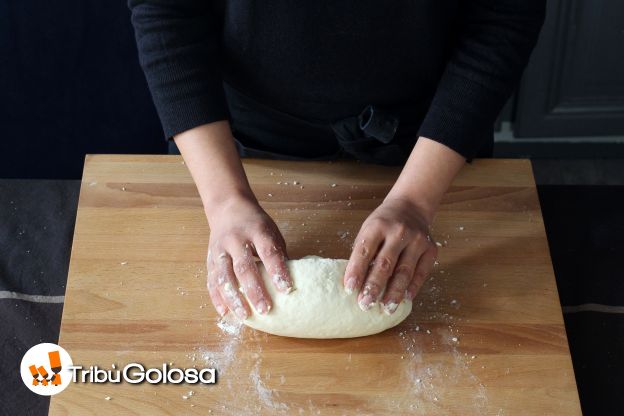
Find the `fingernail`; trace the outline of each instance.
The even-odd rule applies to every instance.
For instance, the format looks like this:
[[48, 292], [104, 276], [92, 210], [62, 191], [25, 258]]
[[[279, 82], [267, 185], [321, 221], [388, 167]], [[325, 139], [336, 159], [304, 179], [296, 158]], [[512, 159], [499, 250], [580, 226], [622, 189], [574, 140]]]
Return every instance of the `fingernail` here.
[[374, 306], [375, 302], [373, 301], [373, 297], [370, 295], [366, 295], [360, 300], [359, 304], [360, 308], [364, 311], [366, 311], [370, 309]]
[[355, 289], [356, 284], [357, 280], [355, 277], [351, 277], [349, 278], [348, 278], [346, 283], [345, 286], [345, 290], [348, 294], [352, 294]]
[[268, 307], [266, 302], [264, 301], [266, 300], [260, 300], [256, 305], [256, 310], [261, 314], [266, 314], [268, 311]]
[[222, 306], [220, 305], [216, 307], [216, 309], [220, 316], [224, 316], [226, 312], [225, 308]]
[[245, 319], [247, 318], [247, 314], [244, 308], [240, 307], [237, 307], [234, 312], [239, 318], [244, 320]]
[[410, 301], [412, 301], [415, 296], [408, 290], [406, 290], [404, 296], [404, 298]]
[[385, 314], [389, 315], [394, 313], [398, 307], [398, 304], [392, 301], [388, 303], [383, 305], [383, 309]]

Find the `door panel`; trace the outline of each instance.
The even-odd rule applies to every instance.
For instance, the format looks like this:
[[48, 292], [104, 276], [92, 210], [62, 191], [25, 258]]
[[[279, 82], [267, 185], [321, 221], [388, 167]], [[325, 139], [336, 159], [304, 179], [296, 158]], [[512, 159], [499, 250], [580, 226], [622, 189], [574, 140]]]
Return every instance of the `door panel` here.
[[624, 135], [624, 0], [549, 0], [546, 21], [538, 43], [519, 89], [514, 129], [515, 137], [554, 137]]

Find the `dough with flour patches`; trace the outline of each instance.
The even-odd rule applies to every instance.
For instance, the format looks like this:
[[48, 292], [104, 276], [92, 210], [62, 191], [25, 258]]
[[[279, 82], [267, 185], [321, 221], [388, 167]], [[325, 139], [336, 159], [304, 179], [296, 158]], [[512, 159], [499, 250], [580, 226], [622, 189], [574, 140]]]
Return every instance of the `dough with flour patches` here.
[[259, 265], [265, 285], [273, 301], [273, 307], [268, 314], [262, 315], [255, 311], [249, 318], [243, 321], [247, 326], [275, 335], [302, 338], [349, 338], [375, 334], [395, 326], [404, 320], [411, 313], [412, 301], [403, 301], [392, 315], [384, 313], [380, 303], [376, 303], [369, 311], [363, 311], [357, 306], [357, 293], [347, 294], [342, 283], [347, 261], [340, 259], [329, 259], [313, 256], [309, 256], [298, 260], [291, 260], [287, 262], [296, 290], [287, 295], [277, 291], [263, 266]]

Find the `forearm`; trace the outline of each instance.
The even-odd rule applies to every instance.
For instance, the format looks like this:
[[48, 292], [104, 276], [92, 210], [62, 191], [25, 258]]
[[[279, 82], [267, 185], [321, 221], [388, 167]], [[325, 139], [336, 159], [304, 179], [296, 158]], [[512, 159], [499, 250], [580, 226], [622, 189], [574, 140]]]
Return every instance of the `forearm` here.
[[209, 221], [213, 213], [233, 201], [242, 199], [255, 200], [247, 179], [239, 156], [235, 146], [228, 121], [220, 121], [203, 125], [184, 132], [175, 136], [174, 139], [186, 163], [196, 185]]
[[406, 200], [418, 207], [425, 216], [425, 220], [430, 224], [444, 195], [455, 177], [465, 162], [465, 158], [445, 145], [424, 137], [420, 137], [415, 146], [405, 166], [386, 199], [401, 199]]

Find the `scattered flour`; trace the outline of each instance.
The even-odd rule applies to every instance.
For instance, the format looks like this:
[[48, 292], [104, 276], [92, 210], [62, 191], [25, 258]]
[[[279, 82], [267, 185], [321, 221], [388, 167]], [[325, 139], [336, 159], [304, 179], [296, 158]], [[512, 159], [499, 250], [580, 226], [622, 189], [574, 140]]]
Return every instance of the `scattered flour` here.
[[[422, 290], [419, 303], [414, 303], [414, 312], [420, 316], [427, 316], [427, 320], [392, 333], [387, 338], [387, 348], [396, 351], [396, 357], [399, 362], [400, 378], [396, 387], [404, 392], [392, 399], [382, 398], [360, 402], [354, 412], [347, 410], [346, 414], [374, 414], [379, 408], [375, 407], [374, 400], [383, 400], [387, 409], [398, 414], [425, 415], [438, 412], [459, 400], [462, 404], [462, 415], [496, 414], [497, 409], [489, 404], [486, 386], [475, 376], [471, 369], [477, 356], [461, 351], [461, 329], [457, 325], [462, 319], [443, 312], [429, 311], [432, 305], [449, 305], [452, 312], [461, 309], [460, 300], [444, 296], [448, 280], [452, 279], [451, 273], [442, 274], [438, 271]], [[217, 322], [218, 332], [210, 331], [209, 347], [201, 347], [197, 349], [199, 361], [218, 370], [218, 396], [222, 402], [218, 404], [220, 414], [239, 415], [273, 414], [278, 415], [303, 414], [334, 414], [336, 410], [345, 409], [328, 406], [326, 397], [322, 400], [316, 399], [312, 393], [306, 401], [290, 398], [288, 393], [287, 373], [270, 373], [269, 357], [274, 360], [275, 354], [265, 354], [272, 344], [271, 336], [245, 327], [235, 318], [228, 314]], [[341, 378], [348, 384], [362, 375], [360, 366], [365, 365], [365, 357], [346, 352], [344, 356], [345, 364], [341, 371]], [[371, 379], [371, 383], [381, 386], [385, 382], [383, 378]], [[221, 408], [221, 404], [231, 404]], [[185, 395], [190, 399], [191, 392]], [[351, 342], [358, 344], [357, 339]]]
[[273, 410], [280, 410], [285, 411], [289, 410], [289, 406], [285, 403], [278, 401], [279, 394], [276, 390], [268, 388], [260, 376], [260, 366], [262, 362], [262, 357], [259, 355], [249, 376], [249, 377], [257, 393], [258, 397], [265, 406]]
[[217, 326], [225, 333], [231, 335], [239, 335], [242, 326], [242, 322], [231, 319], [229, 315], [225, 315], [227, 316], [222, 318], [217, 322]]

